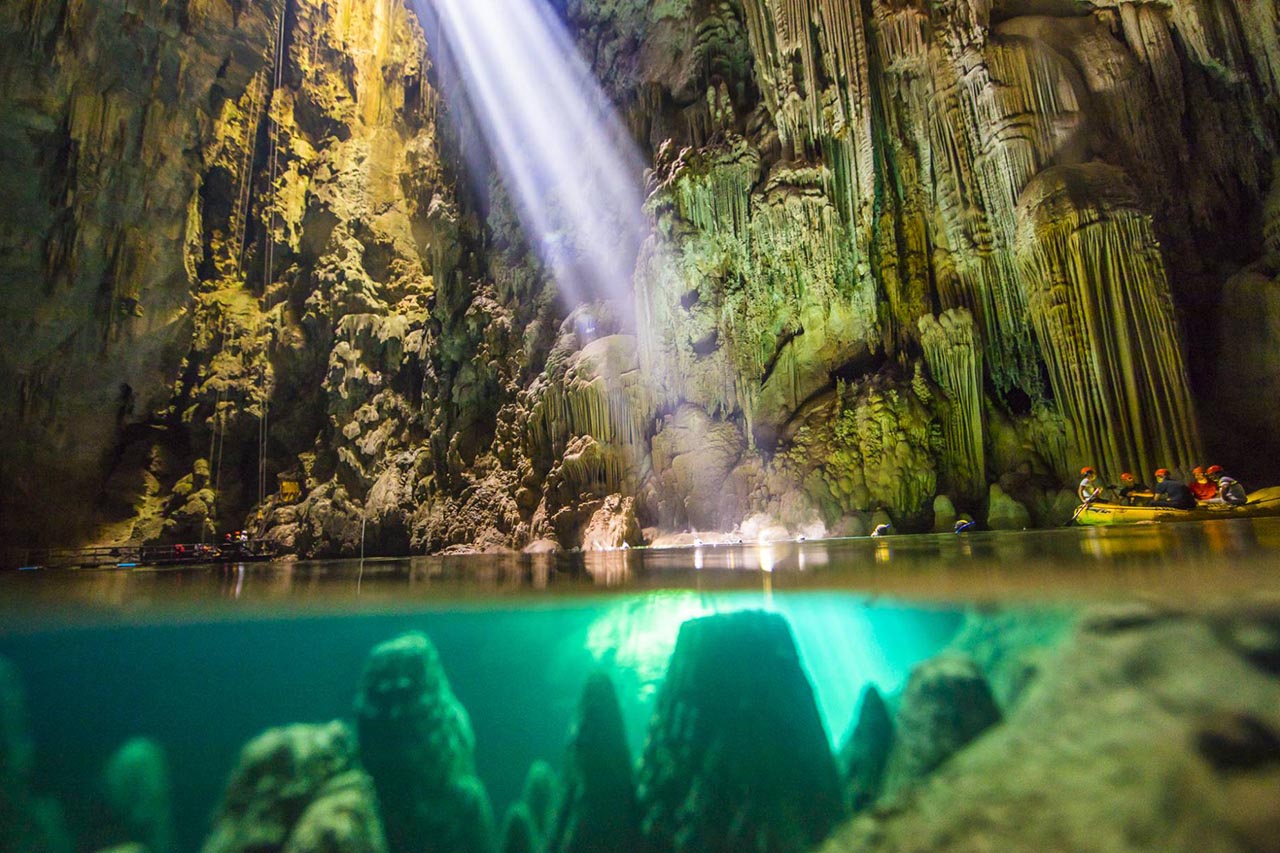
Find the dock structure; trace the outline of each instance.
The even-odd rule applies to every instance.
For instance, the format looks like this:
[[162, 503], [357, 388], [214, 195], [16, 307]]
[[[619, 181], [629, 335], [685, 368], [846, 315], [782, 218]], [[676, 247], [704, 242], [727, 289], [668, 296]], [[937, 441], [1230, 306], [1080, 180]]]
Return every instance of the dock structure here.
[[248, 540], [213, 545], [209, 544], [137, 545], [133, 544], [76, 548], [6, 549], [0, 569], [28, 571], [41, 570], [128, 568], [159, 566], [197, 565], [210, 563], [266, 560], [274, 556], [274, 546], [266, 540]]

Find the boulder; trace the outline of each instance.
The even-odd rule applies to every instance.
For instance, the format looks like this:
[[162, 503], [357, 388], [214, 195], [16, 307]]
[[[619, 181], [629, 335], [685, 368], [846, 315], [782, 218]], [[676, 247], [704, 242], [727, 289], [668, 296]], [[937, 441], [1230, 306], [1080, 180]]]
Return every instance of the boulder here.
[[885, 771], [884, 791], [886, 795], [894, 795], [924, 780], [940, 766], [1001, 718], [988, 682], [970, 657], [953, 653], [931, 659], [917, 666], [912, 672], [902, 697], [896, 721], [897, 737]]
[[990, 486], [988, 501], [987, 520], [987, 527], [993, 530], [1021, 530], [1030, 526], [1031, 522], [1030, 514], [1026, 507], [1011, 497], [997, 483]]
[[386, 853], [388, 849], [379, 818], [374, 787], [367, 774], [359, 768], [352, 733], [344, 722], [335, 721], [320, 725], [301, 724], [269, 730], [246, 744], [231, 776], [211, 833], [202, 849], [204, 853], [251, 853], [265, 849], [286, 851], [341, 850], [356, 853]]

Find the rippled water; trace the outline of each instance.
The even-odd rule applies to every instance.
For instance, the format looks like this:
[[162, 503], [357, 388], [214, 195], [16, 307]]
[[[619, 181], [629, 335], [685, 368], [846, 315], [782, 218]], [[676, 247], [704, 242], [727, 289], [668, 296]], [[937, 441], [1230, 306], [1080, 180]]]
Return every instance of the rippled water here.
[[268, 727], [349, 717], [363, 664], [372, 646], [407, 630], [421, 630], [431, 638], [475, 730], [477, 768], [499, 814], [518, 795], [526, 770], [538, 758], [559, 766], [584, 680], [602, 667], [616, 683], [634, 755], [642, 748], [647, 722], [681, 623], [704, 614], [747, 609], [775, 610], [789, 622], [831, 743], [839, 746], [863, 688], [872, 683], [888, 696], [901, 688], [911, 668], [950, 642], [967, 607], [1072, 608], [1080, 601], [1151, 596], [1192, 607], [1275, 593], [1280, 562], [1280, 519], [1199, 524], [774, 543], [537, 557], [500, 555], [52, 572], [10, 572], [0, 575], [0, 655], [12, 662], [26, 692], [36, 792], [59, 800], [84, 850], [101, 830], [96, 782], [111, 753], [132, 736], [152, 737], [167, 753], [173, 777], [177, 849], [198, 850], [242, 744]]

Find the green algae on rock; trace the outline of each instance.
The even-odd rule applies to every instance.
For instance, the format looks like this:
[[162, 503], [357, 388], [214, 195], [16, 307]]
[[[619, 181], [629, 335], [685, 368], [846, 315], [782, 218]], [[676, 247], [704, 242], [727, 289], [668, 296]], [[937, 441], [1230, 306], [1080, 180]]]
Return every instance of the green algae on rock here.
[[[195, 540], [246, 527], [298, 555], [518, 549], [536, 540], [579, 548], [587, 526], [672, 531], [695, 527], [859, 530], [870, 512], [885, 511], [901, 529], [932, 530], [934, 498], [982, 519], [994, 484], [1038, 525], [1061, 520], [1060, 489], [1084, 463], [1104, 473], [1192, 466], [1209, 453], [1236, 469], [1280, 476], [1275, 412], [1260, 403], [1276, 374], [1268, 346], [1280, 203], [1280, 36], [1273, 2], [1178, 0], [1165, 4], [790, 0], [577, 2], [551, 4], [648, 157], [646, 212], [653, 226], [633, 275], [634, 306], [562, 305], [554, 276], [532, 251], [471, 114], [454, 98], [440, 30], [403, 1], [295, 0], [264, 3], [30, 0], [0, 10], [0, 137], [5, 143], [0, 250], [0, 536], [24, 544]], [[694, 422], [710, 438], [706, 454], [685, 449]]]

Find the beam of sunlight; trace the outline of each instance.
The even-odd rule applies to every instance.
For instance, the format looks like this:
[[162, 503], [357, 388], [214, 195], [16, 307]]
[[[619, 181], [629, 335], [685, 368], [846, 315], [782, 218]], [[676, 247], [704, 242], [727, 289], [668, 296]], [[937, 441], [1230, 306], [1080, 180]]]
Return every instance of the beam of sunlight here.
[[[681, 591], [638, 596], [618, 603], [603, 611], [589, 628], [585, 645], [597, 662], [611, 669], [620, 687], [620, 696], [635, 720], [647, 720], [683, 623], [705, 615], [753, 609], [773, 610], [785, 617], [791, 626], [799, 657], [809, 677], [831, 745], [838, 749], [853, 722], [863, 688], [874, 684], [885, 696], [901, 691], [912, 668], [944, 647], [959, 628], [959, 612], [869, 603], [857, 595], [841, 593], [793, 594], [778, 597], [744, 592], [704, 593]], [[631, 737], [642, 736], [642, 727], [635, 726]]]
[[632, 279], [637, 250], [650, 228], [642, 208], [644, 162], [613, 107], [545, 0], [414, 0], [421, 14], [438, 25], [442, 56], [463, 92], [445, 92], [454, 104], [464, 97], [510, 194], [528, 240], [553, 275], [568, 309], [596, 300], [610, 300], [625, 318], [633, 312]]

